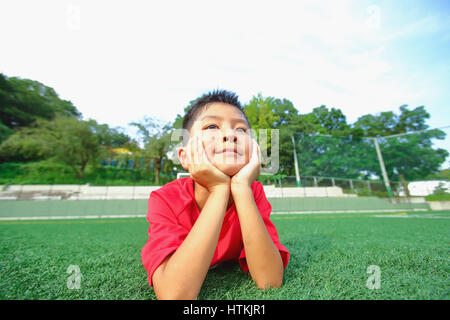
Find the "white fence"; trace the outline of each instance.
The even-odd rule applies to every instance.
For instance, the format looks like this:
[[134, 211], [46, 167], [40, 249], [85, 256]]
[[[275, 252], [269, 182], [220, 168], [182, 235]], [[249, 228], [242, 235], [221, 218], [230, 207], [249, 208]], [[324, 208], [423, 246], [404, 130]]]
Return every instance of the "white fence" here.
[[[0, 187], [0, 200], [114, 200], [128, 200], [147, 199], [152, 191], [161, 187], [159, 186], [101, 186], [79, 185], [11, 185], [6, 187]], [[263, 187], [267, 198], [300, 197], [357, 197], [353, 195], [344, 194], [341, 187], [295, 187], [283, 188], [273, 185], [267, 185]]]

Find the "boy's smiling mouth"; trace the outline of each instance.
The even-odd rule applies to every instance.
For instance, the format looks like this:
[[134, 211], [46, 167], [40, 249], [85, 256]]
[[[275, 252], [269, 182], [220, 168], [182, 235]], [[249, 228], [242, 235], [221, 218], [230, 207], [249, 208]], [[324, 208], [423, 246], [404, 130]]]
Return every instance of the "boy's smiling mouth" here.
[[232, 147], [227, 147], [220, 150], [216, 151], [216, 154], [222, 154], [229, 155], [227, 154], [234, 155], [240, 155], [240, 154], [237, 149], [238, 148]]

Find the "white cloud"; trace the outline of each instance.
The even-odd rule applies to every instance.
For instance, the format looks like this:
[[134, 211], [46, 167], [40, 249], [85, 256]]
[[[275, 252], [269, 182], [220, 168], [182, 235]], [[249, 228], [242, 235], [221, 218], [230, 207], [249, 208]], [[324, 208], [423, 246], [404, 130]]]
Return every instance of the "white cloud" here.
[[[229, 1], [225, 3], [217, 1], [122, 1], [74, 1], [15, 1], [3, 2], [0, 8], [0, 30], [5, 50], [0, 50], [0, 71], [9, 75], [35, 79], [55, 88], [62, 97], [73, 101], [85, 116], [116, 126], [124, 126], [147, 115], [170, 121], [186, 106], [188, 102], [209, 89], [221, 87], [236, 91], [245, 103], [256, 93], [290, 99], [301, 112], [308, 112], [321, 104], [341, 108], [352, 122], [361, 114], [380, 112], [407, 103], [420, 103], [427, 95], [436, 94], [438, 90], [421, 89], [390, 61], [388, 52], [394, 39], [409, 35], [424, 26], [432, 26], [434, 20], [429, 16], [402, 29], [390, 30], [385, 13], [380, 6], [380, 28], [375, 28], [369, 23], [373, 10], [357, 1]], [[79, 28], [73, 27], [75, 22], [79, 21]]]

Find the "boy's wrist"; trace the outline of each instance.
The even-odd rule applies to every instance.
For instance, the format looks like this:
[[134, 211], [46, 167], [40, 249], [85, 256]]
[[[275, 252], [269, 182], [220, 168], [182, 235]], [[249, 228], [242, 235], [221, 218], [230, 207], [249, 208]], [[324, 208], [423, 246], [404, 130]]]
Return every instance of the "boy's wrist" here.
[[239, 195], [240, 193], [251, 192], [252, 192], [251, 188], [251, 184], [243, 183], [232, 183], [231, 186], [231, 191], [233, 195]]
[[229, 194], [230, 192], [230, 185], [228, 184], [219, 184], [208, 188], [208, 191], [211, 193], [224, 193]]

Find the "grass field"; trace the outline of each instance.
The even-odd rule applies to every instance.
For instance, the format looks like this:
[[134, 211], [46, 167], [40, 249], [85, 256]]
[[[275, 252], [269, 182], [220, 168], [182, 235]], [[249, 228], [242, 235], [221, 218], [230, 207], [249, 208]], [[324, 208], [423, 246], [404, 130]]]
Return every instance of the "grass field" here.
[[[449, 299], [450, 284], [449, 275], [449, 246], [450, 212], [432, 212], [406, 213], [371, 213], [296, 215], [273, 214], [271, 218], [278, 230], [281, 242], [287, 247], [291, 254], [290, 262], [285, 271], [283, 287], [277, 289], [259, 290], [248, 275], [242, 272], [236, 262], [231, 262], [209, 271], [198, 299], [416, 299]], [[16, 221], [0, 221], [0, 299], [155, 299], [153, 289], [148, 286], [146, 273], [141, 263], [140, 252], [147, 239], [148, 224], [144, 218], [109, 219]], [[369, 289], [366, 284], [369, 276], [366, 269], [371, 265], [379, 266], [381, 273], [380, 289]], [[70, 265], [78, 265], [82, 276], [79, 289], [68, 289], [67, 283], [72, 274], [66, 272]]]

